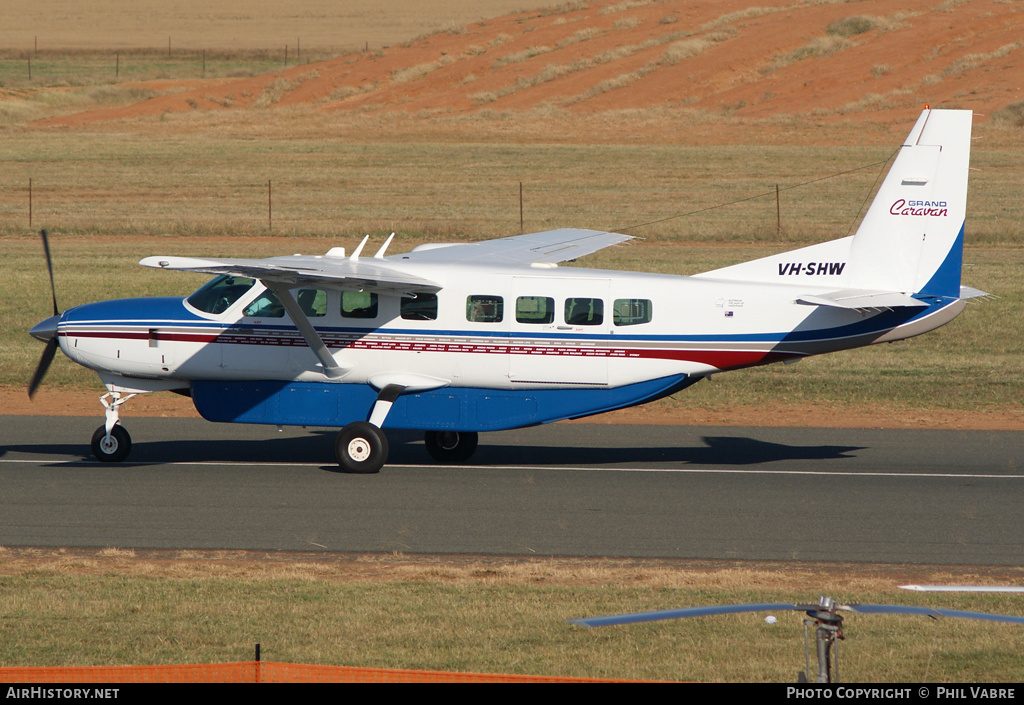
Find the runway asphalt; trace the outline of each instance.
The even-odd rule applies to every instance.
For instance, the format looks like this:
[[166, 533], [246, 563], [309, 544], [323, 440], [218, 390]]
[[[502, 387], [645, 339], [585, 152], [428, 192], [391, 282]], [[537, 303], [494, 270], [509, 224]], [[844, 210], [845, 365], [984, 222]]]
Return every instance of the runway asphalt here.
[[1024, 528], [1020, 519], [1024, 491], [1024, 432], [639, 426], [563, 424], [482, 435], [472, 466], [433, 465], [417, 434], [390, 432], [390, 462], [378, 476], [343, 475], [333, 461], [333, 430], [214, 424], [194, 419], [124, 418], [135, 444], [129, 460], [116, 466], [91, 461], [89, 439], [102, 418], [4, 416], [0, 422], [0, 546], [193, 549], [631, 557], [1010, 566], [1024, 565]]

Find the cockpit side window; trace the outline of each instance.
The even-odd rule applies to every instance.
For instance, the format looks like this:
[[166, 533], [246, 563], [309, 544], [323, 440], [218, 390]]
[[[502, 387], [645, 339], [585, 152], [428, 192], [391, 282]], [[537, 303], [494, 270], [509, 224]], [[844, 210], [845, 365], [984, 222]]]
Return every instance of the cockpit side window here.
[[220, 314], [229, 308], [252, 288], [255, 283], [255, 279], [230, 275], [222, 275], [209, 281], [186, 299], [189, 304], [200, 311], [211, 314]]
[[285, 309], [276, 295], [271, 290], [266, 290], [247, 306], [243, 312], [243, 316], [247, 317], [264, 318], [274, 318], [283, 317], [285, 313]]

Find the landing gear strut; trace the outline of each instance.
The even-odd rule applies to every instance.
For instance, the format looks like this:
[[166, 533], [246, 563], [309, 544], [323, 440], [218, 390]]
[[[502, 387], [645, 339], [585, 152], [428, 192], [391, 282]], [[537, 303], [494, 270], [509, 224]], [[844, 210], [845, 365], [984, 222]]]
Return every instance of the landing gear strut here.
[[368, 420], [351, 423], [341, 429], [335, 439], [335, 455], [338, 463], [345, 472], [364, 474], [378, 473], [386, 461], [389, 450], [388, 441], [381, 428], [394, 402], [404, 389], [402, 385], [392, 384], [381, 389], [375, 402], [368, 415]]
[[91, 446], [94, 457], [101, 462], [111, 463], [123, 461], [129, 454], [131, 449], [131, 439], [129, 433], [119, 423], [119, 407], [136, 394], [130, 394], [122, 398], [120, 392], [109, 392], [100, 398], [106, 412], [106, 420], [104, 425], [96, 429], [91, 440]]

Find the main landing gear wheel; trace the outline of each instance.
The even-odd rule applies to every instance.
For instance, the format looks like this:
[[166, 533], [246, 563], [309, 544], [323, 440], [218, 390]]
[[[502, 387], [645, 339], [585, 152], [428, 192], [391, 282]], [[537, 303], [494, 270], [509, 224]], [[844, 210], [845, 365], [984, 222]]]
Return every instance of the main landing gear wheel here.
[[105, 425], [100, 427], [93, 433], [91, 444], [93, 454], [96, 459], [102, 462], [111, 463], [121, 462], [128, 456], [131, 449], [131, 439], [129, 433], [121, 425], [116, 425], [111, 429], [110, 438], [107, 437]]
[[427, 451], [438, 463], [459, 463], [467, 461], [474, 453], [478, 444], [478, 434], [474, 432], [442, 431], [426, 431], [424, 440]]
[[387, 439], [381, 429], [367, 422], [359, 421], [345, 426], [338, 434], [335, 441], [335, 453], [338, 464], [345, 472], [364, 474], [378, 473], [386, 461], [389, 449]]

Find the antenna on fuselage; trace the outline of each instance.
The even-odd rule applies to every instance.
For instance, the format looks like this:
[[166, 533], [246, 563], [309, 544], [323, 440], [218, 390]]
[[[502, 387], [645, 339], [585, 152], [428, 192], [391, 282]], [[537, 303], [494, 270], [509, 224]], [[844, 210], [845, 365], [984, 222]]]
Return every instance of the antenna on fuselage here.
[[368, 233], [362, 240], [353, 253], [350, 258], [352, 261], [358, 260], [363, 249], [368, 240], [369, 236]]
[[384, 254], [386, 250], [394, 238], [396, 233], [392, 232], [385, 242], [374, 256], [375, 259], [383, 259]]

